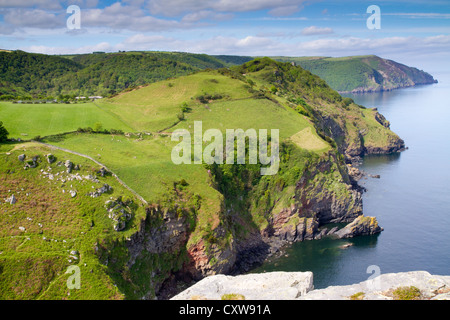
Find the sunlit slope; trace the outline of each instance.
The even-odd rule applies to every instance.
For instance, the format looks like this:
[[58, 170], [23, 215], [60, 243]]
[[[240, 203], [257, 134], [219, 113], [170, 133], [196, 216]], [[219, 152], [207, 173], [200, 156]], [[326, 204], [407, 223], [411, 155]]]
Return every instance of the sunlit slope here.
[[0, 119], [10, 134], [8, 137], [25, 140], [31, 139], [37, 136], [45, 137], [43, 136], [58, 134], [66, 132], [74, 131], [80, 128], [94, 127], [96, 123], [102, 123], [102, 128], [108, 130], [113, 129], [127, 131], [133, 130], [118, 117], [103, 110], [93, 103], [63, 104], [15, 104], [8, 102], [0, 102]]
[[[222, 130], [224, 133], [226, 129], [279, 129], [281, 138], [287, 138], [307, 127], [312, 127], [311, 122], [303, 116], [294, 111], [287, 103], [282, 103], [262, 97], [256, 97], [250, 86], [245, 80], [232, 78], [215, 71], [209, 71], [156, 83], [131, 92], [124, 93], [114, 98], [101, 102], [100, 106], [104, 109], [116, 114], [126, 123], [137, 131], [158, 132], [170, 133], [177, 129], [193, 129], [194, 121], [202, 121], [204, 130], [213, 128]], [[187, 109], [182, 111], [183, 104]]]
[[[259, 135], [259, 129], [267, 129], [270, 135], [272, 129], [278, 129], [281, 141], [290, 139], [300, 147], [315, 152], [322, 153], [331, 147], [317, 135], [311, 120], [292, 109], [287, 103], [281, 103], [274, 99], [256, 97], [247, 82], [213, 71], [207, 71], [192, 75], [155, 83], [133, 91], [123, 93], [112, 99], [98, 102], [101, 109], [133, 128], [134, 134], [125, 135], [85, 134], [76, 134], [46, 139], [47, 142], [88, 155], [103, 163], [115, 172], [128, 184], [148, 201], [156, 201], [177, 181], [184, 179], [189, 182], [188, 190], [201, 194], [206, 198], [216, 198], [215, 192], [208, 184], [208, 177], [203, 165], [176, 165], [172, 162], [171, 153], [177, 142], [171, 140], [171, 133], [177, 129], [186, 129], [193, 134], [195, 121], [201, 121], [203, 132], [209, 129], [218, 129], [222, 131], [225, 139], [227, 129], [255, 129]], [[183, 112], [183, 120], [177, 116]], [[187, 109], [182, 110], [183, 104]], [[205, 142], [204, 147], [209, 144]]]

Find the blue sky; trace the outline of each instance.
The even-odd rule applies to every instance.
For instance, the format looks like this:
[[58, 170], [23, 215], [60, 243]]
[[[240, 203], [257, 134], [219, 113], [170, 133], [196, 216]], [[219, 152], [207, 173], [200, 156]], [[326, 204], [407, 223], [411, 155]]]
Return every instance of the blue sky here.
[[[450, 0], [371, 1], [289, 0], [131, 0], [124, 1], [104, 0], [76, 0], [66, 1], [44, 0], [0, 0], [0, 48], [52, 54], [87, 53], [94, 51], [147, 50], [180, 51], [213, 54], [307, 56], [339, 56], [375, 54], [426, 70], [450, 69]], [[371, 14], [366, 12], [369, 5], [377, 5], [381, 11], [381, 29], [368, 30], [366, 22]], [[65, 11], [69, 5], [77, 5], [80, 9], [80, 29], [68, 30], [66, 22], [70, 15]]]

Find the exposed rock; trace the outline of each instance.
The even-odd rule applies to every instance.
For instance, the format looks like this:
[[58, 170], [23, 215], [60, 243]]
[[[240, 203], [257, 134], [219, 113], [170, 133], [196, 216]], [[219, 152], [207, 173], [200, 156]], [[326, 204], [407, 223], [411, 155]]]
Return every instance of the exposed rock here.
[[450, 276], [446, 276], [432, 275], [425, 271], [415, 271], [411, 272], [382, 274], [377, 277], [357, 284], [342, 286], [333, 286], [323, 289], [312, 290], [298, 299], [303, 300], [351, 300], [357, 294], [359, 299], [364, 300], [391, 300], [395, 299], [394, 290], [401, 287], [408, 287], [412, 286], [419, 289], [421, 295], [420, 299], [426, 300], [431, 299], [431, 300], [450, 299]]
[[51, 164], [55, 162], [56, 161], [56, 157], [55, 156], [51, 154], [48, 154], [46, 155], [47, 161], [50, 165]]
[[64, 164], [65, 168], [66, 166], [67, 172], [67, 173], [71, 173], [74, 165], [73, 164], [70, 160], [66, 160]]
[[271, 272], [273, 273], [252, 274], [233, 276], [218, 275], [207, 277], [181, 293], [172, 298], [171, 300], [187, 300], [196, 299], [219, 300], [225, 294], [238, 294], [243, 296], [247, 300], [291, 300], [296, 299], [305, 294], [313, 289], [313, 274], [310, 272]]
[[346, 249], [354, 245], [351, 243], [348, 243], [344, 244], [338, 247], [341, 249]]
[[26, 157], [26, 155], [24, 154], [22, 154], [18, 156], [18, 160], [22, 162], [24, 162], [24, 161]]
[[331, 236], [332, 235], [337, 231], [339, 230], [339, 227], [334, 227], [328, 231], [327, 236]]
[[94, 198], [98, 197], [105, 193], [111, 192], [113, 189], [112, 187], [107, 184], [105, 184], [100, 188], [98, 189], [94, 192], [89, 193], [88, 195]]
[[76, 191], [72, 190], [71, 189], [70, 194], [72, 198], [76, 197], [77, 193]]
[[6, 199], [5, 200], [6, 203], [10, 203], [12, 205], [16, 203], [17, 201], [17, 200], [14, 194], [12, 195]]
[[353, 164], [347, 164], [348, 172], [349, 176], [351, 176], [354, 181], [358, 181], [362, 178], [364, 177], [364, 173], [358, 168], [357, 167], [352, 165]]
[[220, 300], [223, 294], [235, 294], [242, 295], [247, 300], [377, 300], [394, 300], [399, 298], [394, 294], [396, 289], [403, 287], [410, 288], [417, 288], [420, 292], [419, 300], [450, 300], [450, 276], [432, 275], [425, 271], [413, 271], [409, 272], [382, 274], [377, 277], [356, 284], [341, 286], [331, 286], [324, 289], [313, 289], [313, 274], [309, 272], [276, 272], [257, 274], [251, 274], [235, 276], [216, 275], [205, 278], [172, 298], [171, 300]]
[[107, 173], [107, 171], [103, 166], [97, 173], [101, 175], [101, 177], [104, 177]]
[[343, 228], [334, 233], [338, 238], [351, 238], [356, 236], [367, 235], [371, 235], [382, 232], [383, 228], [379, 227], [376, 217], [366, 217], [363, 215], [361, 215], [352, 222]]
[[114, 200], [110, 200], [106, 201], [105, 206], [108, 213], [108, 217], [114, 221], [114, 225], [113, 227], [115, 231], [122, 231], [126, 228], [126, 224], [132, 217], [132, 211], [129, 207], [129, 203], [127, 201], [123, 202], [121, 197]]
[[383, 115], [378, 112], [376, 112], [375, 115], [375, 120], [386, 128], [390, 129], [390, 122], [386, 120], [386, 119]]
[[[185, 265], [185, 271], [194, 279], [198, 280], [204, 277], [221, 273], [229, 273], [234, 266], [237, 259], [237, 252], [233, 240], [227, 247], [220, 247], [216, 244], [211, 244], [207, 251], [206, 248], [205, 242], [202, 240], [195, 245], [188, 248], [189, 263]], [[215, 260], [215, 264], [211, 262]]]

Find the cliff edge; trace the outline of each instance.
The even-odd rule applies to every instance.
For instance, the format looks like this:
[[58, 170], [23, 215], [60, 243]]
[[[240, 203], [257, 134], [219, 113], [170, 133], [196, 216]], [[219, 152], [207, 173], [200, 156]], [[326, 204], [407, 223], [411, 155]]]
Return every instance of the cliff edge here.
[[432, 275], [425, 271], [411, 271], [413, 272], [393, 273], [383, 274], [377, 277], [355, 284], [343, 286], [331, 286], [327, 288], [315, 290], [313, 286], [313, 274], [309, 272], [280, 272], [240, 275], [235, 277], [222, 275], [209, 276], [172, 298], [171, 300], [213, 300], [222, 299], [224, 295], [236, 297], [247, 300], [446, 300], [450, 299], [450, 276]]

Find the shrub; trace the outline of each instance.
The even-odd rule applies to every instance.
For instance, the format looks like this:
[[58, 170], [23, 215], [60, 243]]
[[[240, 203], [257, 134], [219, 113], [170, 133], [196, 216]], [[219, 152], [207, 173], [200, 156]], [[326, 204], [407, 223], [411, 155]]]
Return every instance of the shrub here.
[[7, 135], [8, 137], [9, 133], [5, 127], [3, 126], [3, 122], [0, 121], [0, 142], [5, 142], [7, 139]]
[[358, 292], [356, 293], [351, 296], [350, 297], [351, 300], [363, 300], [365, 295], [365, 293], [363, 292]]
[[95, 123], [94, 126], [93, 131], [98, 133], [99, 131], [100, 133], [103, 129], [103, 127], [101, 123], [99, 122]]
[[185, 120], [185, 116], [184, 111], [183, 113], [182, 111], [178, 113], [177, 116], [178, 120], [181, 121]]
[[221, 300], [245, 300], [245, 296], [241, 294], [232, 293], [230, 294], [226, 294], [222, 295]]
[[124, 132], [122, 130], [118, 129], [111, 129], [109, 132], [109, 133], [117, 135], [124, 135]]
[[342, 101], [343, 107], [346, 108], [352, 103], [353, 103], [353, 100], [351, 98], [347, 97], [345, 98], [343, 98]]
[[181, 110], [183, 113], [188, 112], [192, 111], [191, 110], [191, 109], [186, 102], [182, 102], [184, 103], [181, 105]]

